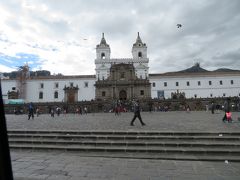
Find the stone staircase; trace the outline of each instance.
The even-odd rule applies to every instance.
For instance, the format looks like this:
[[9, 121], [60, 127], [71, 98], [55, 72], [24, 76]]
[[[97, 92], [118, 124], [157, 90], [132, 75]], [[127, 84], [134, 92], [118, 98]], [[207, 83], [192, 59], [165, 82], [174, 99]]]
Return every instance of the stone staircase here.
[[223, 133], [219, 132], [172, 132], [135, 131], [59, 131], [55, 130], [51, 131], [37, 130], [9, 130], [8, 133], [9, 141], [11, 150], [20, 150], [43, 151], [53, 152], [57, 151], [64, 152], [72, 152], [77, 153], [83, 156], [113, 157], [124, 158], [158, 159], [179, 160], [195, 160], [218, 161], [226, 161], [224, 160], [240, 162], [240, 133], [228, 132]]

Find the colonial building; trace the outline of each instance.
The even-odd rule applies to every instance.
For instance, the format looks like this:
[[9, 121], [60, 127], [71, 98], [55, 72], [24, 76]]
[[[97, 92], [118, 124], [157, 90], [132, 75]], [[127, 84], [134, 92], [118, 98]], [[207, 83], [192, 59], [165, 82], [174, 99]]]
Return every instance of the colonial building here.
[[10, 79], [3, 78], [1, 82], [2, 84], [3, 98], [6, 104], [9, 99], [24, 99], [25, 102], [67, 102], [71, 103], [81, 101], [99, 99], [115, 99], [130, 100], [134, 98], [143, 99], [156, 98], [160, 99], [165, 98], [196, 98], [233, 97], [235, 96], [240, 97], [240, 71], [235, 71], [227, 69], [221, 69], [214, 71], [208, 71], [201, 68], [199, 64], [196, 64], [192, 67], [183, 71], [158, 74], [149, 74], [149, 61], [147, 53], [147, 45], [143, 43], [138, 32], [136, 40], [132, 47], [132, 58], [111, 58], [111, 50], [103, 34], [100, 42], [96, 47], [96, 55], [95, 64], [96, 75], [62, 76], [63, 75], [51, 76], [30, 76], [26, 71], [27, 67], [23, 68], [18, 78]]
[[101, 80], [97, 80], [95, 85], [96, 91], [96, 99], [112, 99], [129, 100], [138, 98], [139, 99], [147, 99], [151, 98], [150, 85], [149, 79], [145, 78], [145, 79], [140, 78], [139, 79], [135, 73], [135, 69], [133, 65], [134, 64], [127, 64], [122, 63], [118, 64], [115, 64], [111, 65], [110, 70], [110, 74], [105, 81], [104, 79]]
[[177, 96], [181, 97], [180, 94], [187, 98], [203, 98], [226, 97], [240, 97], [240, 71], [224, 71], [220, 72], [216, 71], [209, 71], [205, 72], [175, 72], [159, 74], [150, 74], [150, 81], [152, 85], [151, 90], [151, 94], [152, 98], [174, 98], [177, 94]]
[[132, 58], [118, 59], [112, 59], [110, 55], [111, 51], [109, 46], [106, 41], [103, 34], [100, 44], [96, 48], [97, 57], [95, 61], [96, 69], [96, 99], [113, 99], [130, 100], [134, 98], [147, 99], [151, 98], [150, 88], [151, 88], [149, 80], [148, 69], [149, 69], [148, 64], [149, 60], [147, 56], [147, 48], [146, 44], [142, 42], [139, 33], [138, 34], [136, 41], [133, 45], [132, 50]]

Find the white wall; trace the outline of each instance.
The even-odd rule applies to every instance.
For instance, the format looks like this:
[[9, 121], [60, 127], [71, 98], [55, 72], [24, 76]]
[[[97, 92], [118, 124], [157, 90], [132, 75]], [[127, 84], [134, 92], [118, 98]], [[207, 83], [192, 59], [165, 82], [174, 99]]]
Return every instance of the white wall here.
[[[181, 92], [185, 92], [186, 99], [187, 98], [194, 98], [196, 94], [198, 98], [202, 98], [211, 97], [211, 93], [213, 98], [214, 97], [223, 97], [225, 93], [225, 97], [232, 96], [239, 96], [240, 92], [240, 75], [236, 76], [237, 75], [233, 75], [231, 76], [222, 76], [194, 77], [173, 77], [169, 76], [164, 77], [158, 76], [160, 77], [154, 77], [150, 76], [150, 81], [152, 85], [151, 90], [152, 99], [153, 98], [157, 98], [157, 92], [160, 90], [164, 91], [165, 97], [166, 98], [171, 98], [171, 93], [173, 92], [177, 92], [178, 89], [180, 93]], [[187, 81], [189, 81], [190, 85], [188, 86], [186, 85]], [[164, 82], [167, 82], [167, 87], [164, 86]], [[198, 85], [198, 81], [200, 81], [202, 85]], [[212, 85], [209, 85], [209, 81], [212, 81]], [[178, 82], [180, 86], [176, 86], [176, 82]], [[231, 84], [231, 80], [233, 80], [234, 84]], [[219, 81], [222, 81], [222, 85], [220, 85]], [[153, 83], [155, 83], [155, 87], [153, 87]]]
[[3, 100], [8, 99], [8, 91], [12, 91], [12, 88], [15, 87], [17, 91], [17, 81], [15, 80], [7, 80], [3, 79], [5, 80], [1, 80], [2, 94]]
[[[64, 90], [65, 84], [68, 88], [72, 82], [73, 84], [74, 88], [77, 84], [79, 89], [78, 92], [78, 101], [90, 100], [95, 99], [95, 85], [94, 87], [95, 82], [95, 78], [89, 78], [83, 79], [78, 78], [80, 79], [57, 79], [29, 80], [27, 83], [27, 94], [26, 98], [28, 102], [60, 102], [64, 101]], [[39, 92], [43, 92], [43, 99], [39, 99]], [[56, 100], [54, 97], [54, 92], [57, 91], [58, 93], [58, 97]], [[59, 83], [58, 88], [55, 88], [55, 83]], [[42, 89], [40, 86], [41, 82], [42, 84], [43, 82], [44, 86]], [[85, 82], [87, 82], [89, 87], [85, 87]]]

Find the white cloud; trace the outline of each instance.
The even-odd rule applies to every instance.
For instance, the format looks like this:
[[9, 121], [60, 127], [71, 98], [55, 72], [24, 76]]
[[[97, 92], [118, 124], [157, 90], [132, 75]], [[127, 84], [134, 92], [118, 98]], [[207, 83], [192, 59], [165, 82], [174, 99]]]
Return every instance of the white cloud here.
[[15, 71], [16, 69], [8, 67], [4, 65], [0, 64], [0, 73], [7, 72]]
[[[105, 32], [105, 37], [111, 48], [111, 52], [112, 57], [131, 57], [131, 51], [132, 45], [135, 41], [137, 33], [139, 31], [143, 41], [147, 43], [148, 49], [148, 55], [150, 59], [150, 72], [158, 73], [169, 71], [180, 70], [194, 63], [195, 59], [201, 59], [204, 65], [207, 65], [206, 61], [214, 61], [213, 57], [216, 57], [219, 52], [224, 54], [240, 48], [240, 23], [240, 2], [237, 0], [216, 0], [210, 1], [204, 0], [196, 1], [183, 0], [180, 2], [170, 0], [162, 1], [157, 1], [149, 0], [148, 3], [142, 0], [134, 1], [128, 1], [96, 0], [92, 1], [74, 0], [70, 3], [64, 0], [37, 0], [33, 1], [27, 0], [5, 0], [0, 2], [0, 14], [1, 18], [0, 25], [0, 52], [7, 56], [16, 57], [18, 53], [34, 54], [39, 57], [39, 61], [38, 68], [49, 70], [53, 73], [74, 74], [94, 74], [95, 47], [100, 41], [102, 32]], [[209, 67], [204, 68], [219, 67], [226, 63], [220, 63], [225, 59], [218, 59], [219, 66], [216, 64], [208, 63]], [[183, 27], [179, 29], [175, 25], [182, 22]], [[239, 64], [234, 64], [235, 68], [240, 69]]]

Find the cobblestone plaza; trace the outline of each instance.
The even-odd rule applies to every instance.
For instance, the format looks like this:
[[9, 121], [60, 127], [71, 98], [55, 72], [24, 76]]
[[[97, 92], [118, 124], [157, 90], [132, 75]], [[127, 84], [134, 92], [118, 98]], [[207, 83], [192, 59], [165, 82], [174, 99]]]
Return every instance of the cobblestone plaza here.
[[[126, 158], [88, 157], [86, 154], [82, 155], [76, 152], [72, 153], [50, 151], [46, 152], [42, 151], [29, 151], [11, 150], [12, 165], [15, 179], [20, 180], [37, 180], [41, 179], [48, 180], [57, 179], [61, 180], [110, 179], [116, 179], [143, 180], [147, 179], [151, 180], [164, 179], [239, 179], [240, 171], [240, 166], [239, 162], [223, 161], [183, 161], [173, 160]], [[45, 114], [34, 118], [34, 120], [27, 120], [27, 115], [6, 115], [8, 130], [18, 129], [25, 130], [56, 130], [103, 131], [150, 131], [173, 132], [239, 132], [240, 124], [238, 120], [239, 112], [233, 112], [233, 123], [223, 123], [221, 119], [223, 115], [223, 111], [217, 114], [212, 114], [209, 112], [203, 112], [197, 111], [188, 113], [186, 112], [143, 112], [142, 117], [147, 126], [142, 127], [138, 121], [135, 122], [135, 126], [130, 126], [130, 121], [133, 116], [133, 113], [123, 113], [119, 116], [115, 116], [114, 113], [101, 113], [82, 115], [71, 114], [56, 116], [53, 118]]]

